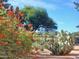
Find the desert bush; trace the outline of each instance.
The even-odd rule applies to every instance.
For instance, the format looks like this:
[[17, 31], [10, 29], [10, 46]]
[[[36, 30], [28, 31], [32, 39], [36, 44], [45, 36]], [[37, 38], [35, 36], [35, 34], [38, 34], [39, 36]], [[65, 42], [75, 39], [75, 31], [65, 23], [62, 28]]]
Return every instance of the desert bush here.
[[52, 51], [53, 56], [54, 55], [63, 55], [67, 54], [72, 50], [75, 43], [75, 40], [73, 35], [64, 31], [59, 32], [57, 35], [51, 37], [53, 38], [50, 40], [48, 47], [49, 45], [49, 50]]

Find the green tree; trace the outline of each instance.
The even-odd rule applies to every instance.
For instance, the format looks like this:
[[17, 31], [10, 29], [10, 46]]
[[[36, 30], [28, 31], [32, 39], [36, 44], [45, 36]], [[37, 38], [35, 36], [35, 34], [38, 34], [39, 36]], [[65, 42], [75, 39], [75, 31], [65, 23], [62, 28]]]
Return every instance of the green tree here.
[[75, 27], [78, 28], [79, 28], [79, 24], [78, 26]]
[[33, 24], [33, 27], [35, 30], [39, 28], [41, 24], [46, 30], [57, 29], [57, 24], [52, 20], [54, 19], [51, 19], [48, 15], [46, 10], [42, 8], [37, 8], [26, 6], [28, 7], [26, 7], [21, 10], [24, 14], [25, 12], [25, 20], [28, 21]]
[[74, 2], [75, 8], [75, 9], [79, 11], [79, 3], [78, 2]]
[[[75, 8], [78, 12], [79, 10], [79, 3], [78, 2], [74, 2]], [[79, 28], [79, 25], [77, 25], [76, 28]]]
[[0, 0], [0, 5], [2, 3], [5, 9], [6, 7], [6, 9], [12, 4], [6, 3], [5, 4], [2, 2], [8, 2], [8, 0]]

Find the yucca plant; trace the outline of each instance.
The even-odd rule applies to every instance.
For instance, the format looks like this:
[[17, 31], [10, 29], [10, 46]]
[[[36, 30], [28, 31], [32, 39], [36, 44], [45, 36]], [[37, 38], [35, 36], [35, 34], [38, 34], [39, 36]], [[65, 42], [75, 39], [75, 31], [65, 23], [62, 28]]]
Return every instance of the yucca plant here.
[[52, 53], [54, 55], [63, 55], [67, 54], [72, 50], [75, 43], [75, 40], [73, 35], [69, 33], [62, 31], [61, 32], [54, 36], [52, 36], [52, 38], [49, 43], [51, 43], [49, 45], [49, 49]]

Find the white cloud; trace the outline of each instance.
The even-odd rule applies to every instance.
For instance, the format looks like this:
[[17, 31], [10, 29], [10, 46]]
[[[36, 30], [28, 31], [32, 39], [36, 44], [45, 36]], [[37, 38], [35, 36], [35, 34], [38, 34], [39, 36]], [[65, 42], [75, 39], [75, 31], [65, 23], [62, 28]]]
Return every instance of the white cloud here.
[[19, 7], [23, 6], [22, 7], [27, 5], [31, 6], [40, 7], [51, 10], [56, 10], [57, 8], [58, 7], [54, 4], [47, 3], [43, 1], [39, 0], [11, 0], [9, 1], [12, 5], [17, 6], [21, 6]]

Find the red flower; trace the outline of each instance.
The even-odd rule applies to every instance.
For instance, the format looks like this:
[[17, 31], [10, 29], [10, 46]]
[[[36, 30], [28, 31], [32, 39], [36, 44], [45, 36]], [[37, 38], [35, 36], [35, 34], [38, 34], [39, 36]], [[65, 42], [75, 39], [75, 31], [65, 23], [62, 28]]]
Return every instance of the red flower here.
[[23, 43], [19, 40], [17, 40], [16, 43], [17, 45], [21, 45]]
[[3, 18], [4, 17], [0, 16], [0, 20], [3, 20]]
[[8, 42], [4, 42], [4, 45], [8, 45]]
[[4, 46], [8, 45], [8, 42], [0, 42], [0, 46]]
[[18, 24], [17, 27], [24, 27], [24, 24]]
[[32, 24], [28, 24], [28, 27], [32, 27]]
[[8, 13], [8, 16], [14, 16], [14, 12], [10, 10], [6, 13]]
[[2, 44], [4, 43], [0, 42], [0, 46], [4, 45]]
[[6, 37], [6, 35], [2, 34], [0, 34], [0, 39], [2, 39]]
[[0, 4], [0, 8], [4, 7], [2, 6], [4, 5]]
[[24, 16], [24, 13], [20, 12], [19, 13], [20, 16]]

